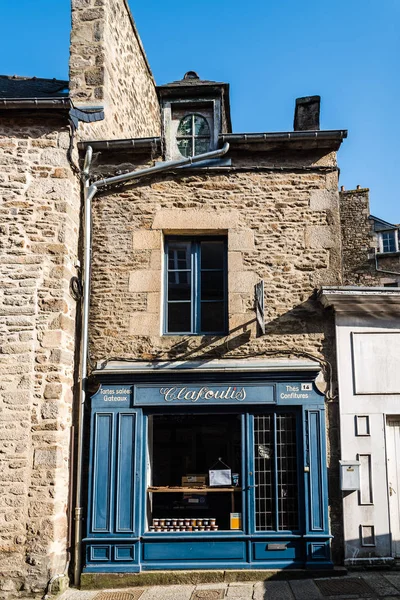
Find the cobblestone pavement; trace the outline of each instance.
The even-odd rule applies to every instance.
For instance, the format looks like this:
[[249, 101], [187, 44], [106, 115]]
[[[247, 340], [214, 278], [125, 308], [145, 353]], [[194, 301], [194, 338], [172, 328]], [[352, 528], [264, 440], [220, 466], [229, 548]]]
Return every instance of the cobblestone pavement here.
[[328, 600], [349, 600], [353, 599], [374, 600], [400, 600], [400, 572], [357, 572], [342, 577], [294, 580], [290, 581], [271, 580], [264, 582], [213, 583], [194, 585], [180, 585], [158, 586], [112, 590], [79, 591], [71, 589], [64, 593], [58, 600], [215, 600], [219, 599], [244, 600], [320, 600], [324, 598]]

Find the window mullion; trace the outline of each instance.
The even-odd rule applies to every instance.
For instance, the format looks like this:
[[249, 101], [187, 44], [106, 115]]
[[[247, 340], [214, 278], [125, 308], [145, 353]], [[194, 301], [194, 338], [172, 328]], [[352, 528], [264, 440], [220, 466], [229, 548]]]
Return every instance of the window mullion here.
[[279, 531], [279, 486], [278, 463], [278, 454], [277, 431], [277, 415], [274, 411], [273, 418], [273, 442], [274, 470], [274, 479], [273, 483], [275, 498], [275, 516], [274, 514], [275, 522], [275, 531]]
[[199, 283], [198, 270], [198, 260], [199, 244], [195, 241], [192, 245], [192, 333], [198, 333], [199, 329], [199, 315], [199, 294], [198, 287]]

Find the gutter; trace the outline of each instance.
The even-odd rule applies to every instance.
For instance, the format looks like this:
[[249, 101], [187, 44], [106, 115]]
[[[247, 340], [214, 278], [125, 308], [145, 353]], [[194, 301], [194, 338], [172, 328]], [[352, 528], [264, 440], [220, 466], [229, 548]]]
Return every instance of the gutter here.
[[55, 98], [0, 98], [0, 110], [8, 110], [39, 109], [64, 109], [66, 110], [72, 108], [72, 103], [69, 97]]
[[98, 191], [112, 185], [137, 179], [158, 173], [172, 170], [199, 162], [221, 157], [227, 153], [230, 145], [226, 142], [221, 149], [198, 155], [180, 160], [163, 162], [151, 167], [100, 180], [90, 184], [90, 168], [93, 152], [92, 146], [88, 144], [85, 158], [84, 167], [81, 175], [84, 187], [84, 237], [83, 278], [82, 326], [80, 375], [79, 380], [79, 397], [77, 425], [78, 430], [77, 439], [77, 466], [76, 495], [74, 516], [75, 524], [74, 561], [74, 584], [78, 587], [80, 580], [82, 558], [81, 553], [82, 527], [82, 477], [83, 425], [84, 409], [86, 398], [88, 371], [87, 373], [89, 334], [89, 315], [92, 243], [91, 217], [92, 209], [92, 200]]
[[233, 134], [220, 134], [218, 139], [224, 142], [227, 141], [233, 143], [256, 143], [274, 141], [297, 141], [313, 139], [314, 140], [324, 140], [341, 141], [347, 137], [347, 130], [311, 130], [309, 131], [277, 132], [261, 133], [251, 133], [245, 134], [241, 133]]
[[[293, 142], [310, 140], [340, 142], [347, 137], [347, 130], [316, 130], [314, 131], [274, 132], [266, 133], [232, 133], [220, 134], [218, 138], [221, 143], [229, 142], [231, 146], [244, 143], [249, 144], [255, 143], [282, 142], [292, 143]], [[155, 145], [161, 149], [161, 137], [150, 137], [146, 138], [142, 138], [124, 139], [104, 141], [86, 141], [77, 143], [80, 150], [85, 150], [90, 146], [95, 150], [108, 150], [131, 149], [153, 149]]]

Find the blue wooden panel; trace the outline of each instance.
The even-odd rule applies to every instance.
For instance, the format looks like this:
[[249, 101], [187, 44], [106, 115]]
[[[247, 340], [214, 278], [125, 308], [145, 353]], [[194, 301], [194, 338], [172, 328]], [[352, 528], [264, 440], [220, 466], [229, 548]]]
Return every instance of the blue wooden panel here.
[[135, 393], [134, 404], [144, 406], [161, 405], [165, 406], [184, 405], [234, 405], [239, 406], [243, 404], [271, 404], [275, 402], [275, 386], [272, 384], [243, 384], [233, 383], [225, 385], [205, 384], [203, 385], [192, 384], [172, 385], [139, 385], [135, 386]]
[[183, 560], [187, 561], [200, 560], [208, 561], [219, 560], [245, 560], [246, 556], [246, 546], [245, 542], [239, 542], [227, 541], [225, 542], [195, 541], [193, 542], [186, 542], [144, 543], [143, 555], [144, 560], [155, 561], [164, 561]]
[[321, 432], [320, 415], [319, 411], [308, 411], [309, 437], [309, 453], [310, 475], [310, 496], [309, 500], [310, 514], [310, 531], [320, 531], [324, 529], [324, 512], [323, 508], [324, 502], [323, 495], [324, 491], [322, 485], [322, 467], [321, 444]]
[[113, 415], [108, 413], [100, 413], [95, 415], [94, 457], [93, 478], [93, 495], [92, 518], [92, 532], [110, 533], [111, 529], [111, 521], [110, 517], [111, 507], [112, 463], [113, 425]]
[[304, 542], [299, 542], [276, 540], [269, 540], [271, 541], [257, 542], [253, 544], [253, 560], [302, 560]]
[[132, 533], [134, 530], [134, 509], [135, 501], [134, 476], [135, 432], [135, 426], [136, 414], [123, 413], [119, 415], [118, 442], [118, 461], [117, 482], [116, 505], [116, 532]]
[[329, 559], [330, 549], [329, 542], [309, 542], [308, 545], [308, 550], [309, 560], [325, 560]]
[[116, 545], [114, 548], [114, 560], [117, 561], [132, 562], [135, 558], [135, 545]]
[[111, 558], [111, 551], [109, 545], [95, 545], [88, 547], [88, 555], [90, 561], [109, 561]]

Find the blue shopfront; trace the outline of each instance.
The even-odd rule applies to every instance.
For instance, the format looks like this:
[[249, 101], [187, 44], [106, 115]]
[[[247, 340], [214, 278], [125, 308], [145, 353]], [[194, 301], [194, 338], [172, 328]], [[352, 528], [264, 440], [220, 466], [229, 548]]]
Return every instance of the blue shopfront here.
[[87, 526], [85, 540], [85, 572], [129, 572], [160, 569], [211, 569], [326, 568], [331, 566], [326, 463], [324, 397], [314, 384], [319, 368], [315, 363], [294, 361], [285, 365], [237, 364], [229, 368], [186, 363], [180, 367], [167, 365], [111, 364], [95, 373], [99, 388], [91, 399]]

